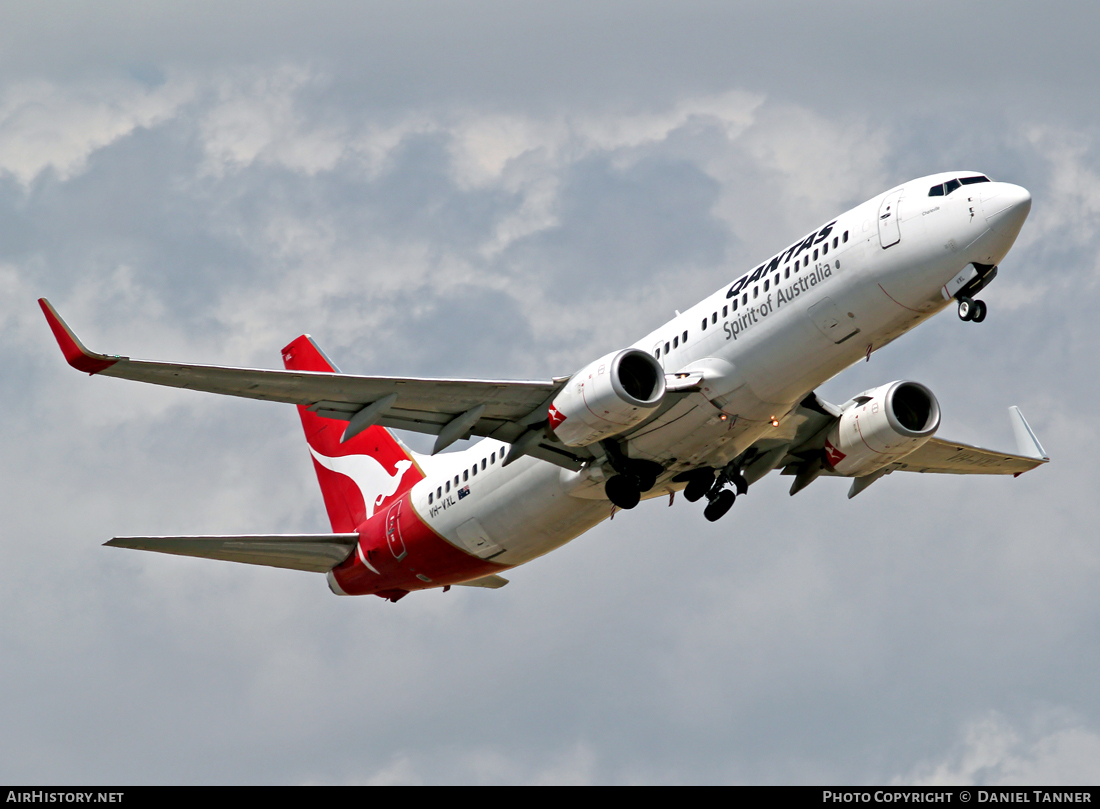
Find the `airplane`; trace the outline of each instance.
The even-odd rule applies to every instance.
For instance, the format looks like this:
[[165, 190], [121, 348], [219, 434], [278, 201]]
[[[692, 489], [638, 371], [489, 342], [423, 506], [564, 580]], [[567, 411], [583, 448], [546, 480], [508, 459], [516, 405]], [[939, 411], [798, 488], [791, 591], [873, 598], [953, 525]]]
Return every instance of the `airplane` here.
[[[497, 589], [508, 581], [499, 574], [542, 555], [645, 499], [683, 494], [688, 502], [704, 501], [704, 519], [718, 521], [752, 485], [774, 469], [792, 477], [791, 496], [822, 475], [852, 478], [849, 499], [894, 471], [958, 474], [1022, 474], [1050, 460], [1018, 408], [1009, 408], [1017, 452], [999, 452], [939, 438], [940, 407], [932, 391], [916, 381], [897, 380], [866, 391], [837, 406], [813, 392], [822, 383], [953, 304], [961, 321], [981, 323], [988, 308], [976, 295], [993, 280], [1031, 209], [1028, 190], [969, 170], [930, 175], [896, 186], [818, 227], [636, 342], [592, 361], [573, 375], [533, 381], [401, 378], [343, 374], [304, 333], [282, 349], [283, 371], [136, 360], [91, 352], [80, 341], [45, 298], [38, 301], [67, 362], [80, 372], [297, 405], [333, 533], [290, 535], [115, 537], [106, 545], [325, 573], [333, 594], [372, 594], [396, 603], [409, 592], [462, 585]], [[431, 455], [414, 452], [391, 432], [394, 428], [437, 436]], [[483, 439], [463, 450], [440, 454], [454, 443], [477, 435]]]

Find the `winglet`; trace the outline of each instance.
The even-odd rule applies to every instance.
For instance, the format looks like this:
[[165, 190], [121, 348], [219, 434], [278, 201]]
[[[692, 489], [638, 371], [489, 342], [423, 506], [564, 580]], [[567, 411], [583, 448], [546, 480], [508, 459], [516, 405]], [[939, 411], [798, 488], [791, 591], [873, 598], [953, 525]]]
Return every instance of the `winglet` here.
[[115, 364], [119, 358], [111, 358], [104, 355], [89, 351], [79, 340], [48, 301], [44, 298], [40, 298], [39, 303], [67, 362], [73, 367], [90, 374], [96, 374]]
[[1049, 461], [1049, 457], [1045, 452], [1017, 406], [1010, 406], [1009, 411], [1018, 451], [1020, 455], [1044, 461]]

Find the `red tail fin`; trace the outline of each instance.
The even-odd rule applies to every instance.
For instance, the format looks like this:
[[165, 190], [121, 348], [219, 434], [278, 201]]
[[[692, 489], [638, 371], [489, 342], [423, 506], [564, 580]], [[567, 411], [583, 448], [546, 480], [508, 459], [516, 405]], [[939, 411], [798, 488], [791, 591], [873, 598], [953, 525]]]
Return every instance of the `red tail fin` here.
[[[351, 532], [392, 498], [401, 494], [425, 476], [412, 457], [384, 427], [372, 426], [345, 442], [339, 443], [347, 422], [320, 417], [300, 404], [299, 412], [333, 530], [338, 533]], [[333, 366], [308, 335], [302, 335], [281, 350], [287, 370], [326, 372], [335, 372]]]

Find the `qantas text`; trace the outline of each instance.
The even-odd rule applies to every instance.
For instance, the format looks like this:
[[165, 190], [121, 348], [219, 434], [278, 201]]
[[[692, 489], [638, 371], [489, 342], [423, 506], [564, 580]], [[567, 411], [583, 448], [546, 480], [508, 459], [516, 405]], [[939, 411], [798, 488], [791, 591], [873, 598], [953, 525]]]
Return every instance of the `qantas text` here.
[[831, 233], [836, 221], [835, 219], [821, 229], [812, 233], [802, 240], [795, 243], [766, 262], [736, 281], [728, 291], [726, 297], [731, 298], [740, 293], [744, 287], [759, 280], [793, 258], [799, 255], [802, 251], [825, 241]]

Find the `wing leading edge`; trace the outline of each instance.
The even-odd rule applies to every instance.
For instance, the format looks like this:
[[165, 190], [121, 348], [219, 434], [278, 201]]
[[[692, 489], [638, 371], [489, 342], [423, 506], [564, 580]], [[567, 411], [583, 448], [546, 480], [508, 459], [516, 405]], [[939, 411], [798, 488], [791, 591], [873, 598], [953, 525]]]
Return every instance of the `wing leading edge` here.
[[44, 297], [38, 301], [67, 362], [76, 369], [92, 374], [226, 395], [306, 406], [323, 417], [349, 421], [348, 436], [372, 424], [438, 436], [434, 453], [469, 435], [492, 437], [513, 445], [510, 461], [524, 453], [577, 471], [590, 456], [584, 449], [567, 449], [542, 429], [550, 403], [567, 380], [488, 380], [375, 377], [323, 372], [242, 368], [150, 361], [96, 353], [86, 348]]

